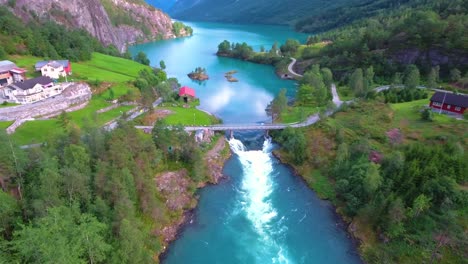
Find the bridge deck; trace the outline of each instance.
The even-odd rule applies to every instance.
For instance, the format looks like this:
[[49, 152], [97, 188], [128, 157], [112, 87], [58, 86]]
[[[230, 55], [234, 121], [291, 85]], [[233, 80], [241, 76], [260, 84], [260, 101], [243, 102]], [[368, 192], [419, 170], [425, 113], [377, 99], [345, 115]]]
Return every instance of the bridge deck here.
[[[251, 130], [279, 130], [284, 129], [288, 127], [293, 127], [295, 128], [308, 126], [313, 124], [320, 120], [319, 115], [314, 115], [310, 117], [305, 121], [300, 123], [276, 124], [237, 124], [221, 125], [199, 126], [186, 126], [183, 128], [187, 131], [195, 131], [207, 129], [214, 131], [228, 131]], [[138, 129], [146, 130], [150, 130], [154, 127], [150, 126], [134, 126]]]

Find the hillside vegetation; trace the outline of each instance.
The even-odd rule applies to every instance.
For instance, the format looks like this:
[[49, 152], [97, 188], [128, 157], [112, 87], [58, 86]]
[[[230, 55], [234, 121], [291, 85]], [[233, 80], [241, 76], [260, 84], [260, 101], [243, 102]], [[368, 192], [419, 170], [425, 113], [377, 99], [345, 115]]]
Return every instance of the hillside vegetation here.
[[4, 6], [0, 6], [0, 41], [2, 44], [0, 47], [0, 59], [5, 59], [8, 54], [32, 55], [46, 59], [57, 59], [66, 58], [72, 61], [87, 60], [91, 59], [92, 52], [96, 51], [117, 56], [120, 52], [113, 46], [105, 47], [88, 33], [86, 31], [78, 29], [69, 30], [62, 26], [50, 21], [32, 21], [25, 25], [20, 19], [15, 16]]
[[297, 19], [309, 16], [313, 14], [319, 14], [325, 10], [350, 5], [361, 2], [363, 0], [353, 0], [349, 1], [343, 0], [336, 0], [332, 1], [322, 0], [278, 0], [274, 1], [266, 0], [251, 1], [245, 0], [232, 1], [226, 0], [203, 0], [199, 1], [191, 0], [178, 0], [175, 4], [169, 11], [172, 16], [179, 19], [195, 21], [211, 21], [237, 23], [281, 24], [286, 25], [292, 25]]
[[278, 154], [283, 161], [293, 164], [299, 173], [320, 196], [330, 200], [338, 207], [338, 211], [350, 222], [349, 231], [362, 242], [361, 251], [367, 263], [428, 263], [432, 261], [439, 263], [465, 263], [467, 239], [466, 235], [468, 198], [466, 188], [468, 177], [467, 151], [468, 145], [466, 128], [467, 121], [453, 119], [442, 115], [435, 118], [432, 122], [421, 120], [419, 108], [428, 104], [428, 98], [408, 103], [389, 105], [374, 101], [360, 101], [321, 122], [316, 126], [299, 130], [287, 129], [273, 136], [285, 147]]

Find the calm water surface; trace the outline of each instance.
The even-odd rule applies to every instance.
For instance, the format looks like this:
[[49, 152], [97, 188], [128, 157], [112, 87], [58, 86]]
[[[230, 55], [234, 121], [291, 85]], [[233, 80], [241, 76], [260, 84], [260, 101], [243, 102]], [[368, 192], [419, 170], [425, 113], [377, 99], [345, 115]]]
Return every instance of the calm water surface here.
[[[296, 86], [294, 82], [277, 78], [273, 67], [266, 65], [262, 65], [226, 58], [220, 58], [215, 55], [218, 46], [224, 39], [233, 42], [245, 42], [259, 50], [262, 45], [269, 50], [274, 42], [284, 43], [287, 38], [296, 38], [302, 41], [306, 39], [306, 35], [293, 32], [288, 27], [270, 26], [259, 26], [235, 25], [211, 23], [185, 23], [193, 27], [195, 34], [191, 37], [173, 40], [161, 41], [129, 47], [130, 53], [135, 54], [139, 51], [145, 51], [153, 66], [159, 66], [159, 61], [164, 60], [166, 65], [168, 76], [177, 78], [182, 85], [187, 85], [195, 89], [197, 97], [201, 98], [201, 104], [200, 108], [214, 114], [222, 119], [226, 123], [241, 123], [264, 122], [269, 120], [264, 111], [267, 105], [279, 91], [282, 87], [288, 89], [288, 95], [294, 95]], [[204, 67], [211, 79], [201, 84], [188, 78], [187, 75], [197, 67]], [[225, 73], [233, 70], [239, 71], [234, 76], [238, 79], [239, 83], [229, 83], [224, 76]]]
[[[229, 141], [234, 156], [225, 164], [224, 172], [229, 178], [219, 185], [206, 187], [200, 191], [200, 201], [192, 221], [186, 226], [178, 240], [171, 244], [165, 257], [162, 262], [166, 264], [256, 263], [312, 263], [361, 263], [360, 258], [356, 254], [356, 250], [334, 213], [334, 209], [326, 202], [321, 200], [287, 167], [271, 155], [274, 145], [259, 132], [244, 132]], [[264, 110], [266, 106], [281, 88], [288, 88], [288, 95], [294, 95], [296, 83], [276, 78], [273, 67], [223, 58], [219, 58], [214, 55], [218, 44], [225, 39], [236, 42], [246, 42], [258, 49], [263, 46], [269, 49], [275, 41], [284, 42], [288, 37], [304, 40], [307, 36], [291, 32], [288, 28], [271, 26], [246, 26], [206, 23], [186, 23], [194, 28], [195, 35], [189, 38], [157, 42], [132, 47], [130, 51], [135, 54], [139, 51], [144, 51], [156, 67], [161, 59], [166, 63], [168, 75], [177, 77], [182, 84], [195, 88], [197, 95], [201, 100], [201, 108], [213, 113], [222, 118], [225, 123], [240, 123], [263, 122], [268, 120]], [[206, 68], [211, 79], [203, 84], [194, 83], [185, 75], [199, 66]], [[230, 83], [225, 80], [224, 73], [235, 69], [240, 83]]]

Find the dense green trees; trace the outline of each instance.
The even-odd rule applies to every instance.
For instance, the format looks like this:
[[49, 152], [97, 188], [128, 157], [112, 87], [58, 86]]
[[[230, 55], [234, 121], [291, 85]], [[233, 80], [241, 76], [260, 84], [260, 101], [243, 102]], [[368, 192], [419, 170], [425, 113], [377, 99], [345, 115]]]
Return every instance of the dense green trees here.
[[299, 41], [298, 41], [294, 39], [289, 39], [287, 40], [286, 40], [285, 44], [281, 45], [280, 48], [281, 52], [285, 54], [292, 55], [297, 51], [300, 45]]
[[300, 85], [296, 95], [296, 104], [300, 106], [307, 106], [316, 107], [325, 106], [331, 97], [329, 86], [333, 81], [333, 76], [330, 70], [326, 68], [320, 69], [320, 65], [314, 65], [309, 71], [305, 72], [302, 79], [300, 80], [299, 85]]
[[275, 140], [279, 142], [283, 147], [292, 157], [292, 161], [296, 164], [300, 165], [304, 163], [308, 157], [307, 146], [307, 142], [304, 134], [300, 131], [291, 127], [287, 127], [287, 128], [276, 134], [275, 135]]
[[[106, 132], [91, 124], [87, 125], [81, 132], [71, 128], [63, 134], [59, 134], [40, 148], [27, 150], [23, 150], [13, 144], [3, 131], [0, 135], [0, 175], [3, 187], [11, 192], [7, 193], [0, 189], [0, 263], [53, 263], [57, 262], [74, 263], [154, 263], [154, 256], [162, 252], [160, 235], [156, 235], [154, 230], [170, 223], [177, 214], [171, 213], [165, 204], [166, 200], [156, 188], [154, 178], [157, 172], [169, 169], [187, 168], [190, 173], [192, 191], [200, 181], [205, 180], [204, 162], [200, 151], [188, 134], [181, 130], [157, 130], [155, 140], [133, 128], [131, 124], [122, 123], [113, 132]], [[22, 198], [20, 198], [17, 187], [21, 183]], [[21, 181], [17, 176], [21, 171]], [[164, 137], [164, 141], [157, 140]], [[168, 146], [161, 143], [167, 142]]]
[[74, 61], [87, 60], [91, 59], [91, 54], [95, 51], [115, 56], [127, 56], [122, 54], [113, 46], [105, 47], [89, 34], [85, 31], [80, 29], [68, 30], [64, 26], [51, 22], [36, 21], [32, 20], [26, 26], [20, 19], [16, 17], [4, 6], [0, 6], [0, 39], [2, 46], [0, 49], [0, 57], [2, 57], [2, 50], [8, 54], [29, 54], [47, 59], [56, 59], [65, 58]]
[[[404, 84], [407, 88], [414, 89], [419, 85], [420, 81], [420, 73], [418, 68], [414, 65], [409, 65], [405, 73], [404, 82]], [[434, 80], [435, 78], [435, 72], [434, 74]]]
[[[330, 44], [314, 53], [303, 52], [303, 59], [312, 59], [323, 66], [330, 68], [341, 81], [345, 82], [355, 69], [359, 68], [363, 69], [363, 75], [367, 74], [364, 70], [372, 66], [375, 73], [375, 80], [381, 83], [390, 83], [396, 72], [404, 72], [408, 64], [415, 64], [418, 68], [421, 76], [429, 76], [432, 69], [440, 65], [440, 72], [436, 68], [436, 84], [440, 81], [438, 76], [445, 80], [449, 80], [449, 71], [457, 67], [462, 72], [467, 71], [467, 66], [463, 62], [466, 39], [468, 35], [466, 14], [467, 10], [460, 0], [454, 1], [445, 0], [441, 1], [430, 0], [428, 1], [411, 1], [415, 4], [397, 9], [393, 12], [369, 13], [371, 17], [315, 36], [311, 41], [325, 40], [330, 41]], [[376, 1], [389, 3], [392, 1]], [[440, 60], [443, 56], [444, 60]]]
[[139, 72], [139, 77], [134, 81], [134, 85], [140, 90], [142, 96], [141, 98], [143, 105], [147, 107], [151, 107], [153, 102], [156, 100], [157, 96], [162, 97], [164, 101], [170, 101], [174, 99], [174, 90], [172, 86], [173, 82], [177, 83], [177, 80], [168, 81], [166, 73], [162, 70], [157, 68], [153, 68], [152, 70], [143, 70]]
[[146, 54], [142, 51], [140, 51], [140, 53], [139, 51], [135, 57], [134, 56], [134, 61], [135, 61], [144, 65], [148, 65], [150, 64], [150, 60], [148, 59]]
[[180, 37], [181, 35], [181, 33], [185, 32], [186, 35], [191, 36], [193, 33], [193, 29], [189, 26], [184, 25], [182, 22], [178, 21], [174, 22], [172, 26], [173, 26], [173, 32], [175, 36]]
[[283, 112], [287, 107], [288, 100], [286, 96], [286, 89], [282, 88], [280, 91], [277, 95], [269, 104], [266, 109], [267, 114], [272, 117], [272, 122], [274, 122]]

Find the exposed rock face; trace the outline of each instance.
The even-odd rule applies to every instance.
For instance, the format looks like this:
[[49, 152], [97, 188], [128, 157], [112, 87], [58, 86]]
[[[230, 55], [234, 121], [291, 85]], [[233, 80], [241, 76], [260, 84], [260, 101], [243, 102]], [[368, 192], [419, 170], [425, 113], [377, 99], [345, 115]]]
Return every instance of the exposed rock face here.
[[468, 57], [465, 53], [461, 51], [451, 50], [450, 53], [442, 50], [436, 49], [430, 49], [426, 51], [423, 51], [417, 48], [408, 49], [400, 50], [390, 55], [392, 60], [402, 64], [413, 64], [419, 62], [424, 62], [432, 66], [441, 65], [464, 65], [468, 64]]
[[[145, 42], [157, 39], [167, 39], [176, 37], [173, 31], [172, 21], [168, 15], [159, 10], [148, 5], [143, 2], [138, 4], [128, 0], [69, 0], [65, 1], [51, 0], [17, 0], [13, 12], [25, 21], [30, 21], [35, 13], [40, 19], [49, 19], [66, 26], [70, 28], [81, 28], [87, 31], [99, 40], [105, 45], [113, 44], [119, 51], [124, 52], [127, 44], [138, 42]], [[6, 5], [9, 0], [0, 0], [0, 4]], [[179, 32], [181, 36], [184, 36], [183, 32]]]

